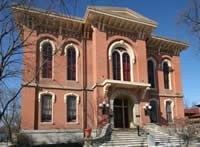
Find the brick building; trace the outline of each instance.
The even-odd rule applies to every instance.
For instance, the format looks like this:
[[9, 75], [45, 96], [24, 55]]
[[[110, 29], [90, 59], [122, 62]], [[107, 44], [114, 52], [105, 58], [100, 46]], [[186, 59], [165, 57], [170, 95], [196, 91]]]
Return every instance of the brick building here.
[[[107, 123], [111, 123], [113, 128], [133, 128], [138, 125], [141, 127], [148, 123], [154, 123], [164, 126], [169, 126], [177, 119], [184, 119], [184, 115], [183, 96], [181, 78], [180, 59], [180, 52], [190, 46], [188, 43], [152, 34], [158, 23], [126, 8], [102, 7], [91, 6], [87, 8], [84, 18], [80, 18], [54, 13], [47, 14], [42, 10], [33, 8], [26, 10], [23, 8], [13, 6], [16, 22], [20, 24], [20, 18], [25, 11], [27, 15], [27, 21], [22, 28], [24, 33], [23, 38], [31, 34], [27, 41], [30, 44], [22, 49], [32, 51], [23, 55], [23, 80], [21, 122], [21, 129], [26, 133], [43, 132], [54, 133], [59, 131], [64, 133], [71, 132], [83, 135], [83, 129], [88, 128], [96, 129], [101, 128]], [[42, 25], [35, 27], [40, 21]]]

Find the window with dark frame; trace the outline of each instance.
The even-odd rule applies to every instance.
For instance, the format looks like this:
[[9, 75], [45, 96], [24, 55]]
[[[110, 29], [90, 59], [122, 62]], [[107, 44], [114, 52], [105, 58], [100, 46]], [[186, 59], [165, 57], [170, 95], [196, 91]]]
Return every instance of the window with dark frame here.
[[152, 84], [151, 85], [151, 88], [155, 88], [155, 81], [154, 74], [155, 74], [154, 71], [155, 73], [154, 68], [154, 64], [152, 60], [149, 60], [148, 63], [148, 83]]
[[123, 56], [123, 73], [124, 81], [130, 81], [130, 59], [128, 54], [126, 53], [124, 53]]
[[42, 52], [42, 78], [52, 78], [52, 47], [50, 43], [47, 43], [43, 45]]
[[113, 52], [112, 56], [112, 60], [113, 74], [113, 79], [116, 80], [121, 80], [121, 73], [120, 60], [120, 56], [118, 52]]
[[67, 80], [76, 80], [76, 53], [74, 48], [71, 48], [67, 49]]
[[67, 96], [67, 122], [76, 122], [76, 96]]
[[41, 122], [51, 122], [52, 120], [52, 96], [50, 95], [43, 95], [42, 98], [42, 107], [41, 107], [42, 109], [41, 114], [42, 112], [41, 118]]
[[164, 62], [163, 67], [164, 81], [164, 87], [165, 89], [169, 89], [169, 67], [167, 62]]

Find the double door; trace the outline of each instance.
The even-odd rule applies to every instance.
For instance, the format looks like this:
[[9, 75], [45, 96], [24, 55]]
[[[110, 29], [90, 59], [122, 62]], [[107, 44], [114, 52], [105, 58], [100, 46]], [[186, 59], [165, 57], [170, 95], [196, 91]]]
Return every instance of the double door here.
[[117, 128], [129, 128], [128, 110], [128, 99], [126, 98], [118, 98], [114, 100], [114, 127]]

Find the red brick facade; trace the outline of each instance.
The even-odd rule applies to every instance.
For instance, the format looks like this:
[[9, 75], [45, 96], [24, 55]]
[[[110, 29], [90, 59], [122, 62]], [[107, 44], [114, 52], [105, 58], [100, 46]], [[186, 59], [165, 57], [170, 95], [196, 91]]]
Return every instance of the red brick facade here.
[[[31, 53], [24, 53], [23, 64], [23, 80], [22, 85], [24, 85], [22, 92], [21, 128], [25, 130], [70, 129], [100, 128], [109, 122], [115, 127], [117, 123], [123, 127], [134, 127], [139, 124], [142, 128], [147, 123], [151, 122], [151, 115], [155, 115], [153, 119], [160, 125], [168, 125], [175, 122], [176, 119], [184, 119], [184, 112], [182, 86], [181, 79], [180, 59], [179, 52], [189, 46], [186, 43], [150, 34], [156, 28], [157, 24], [137, 14], [141, 18], [140, 22], [131, 22], [130, 17], [132, 16], [127, 16], [127, 20], [117, 13], [109, 17], [106, 8], [103, 16], [98, 9], [93, 12], [91, 7], [87, 9], [88, 16], [84, 20], [70, 19], [65, 20], [63, 17], [51, 21], [59, 21], [67, 24], [72, 27], [67, 31], [60, 27], [61, 31], [56, 33], [51, 29], [43, 28], [34, 30], [26, 43], [33, 43], [23, 49], [26, 50], [31, 50]], [[112, 58], [112, 54], [117, 47], [123, 48], [123, 52], [127, 52], [130, 58], [130, 81], [116, 80], [113, 79]], [[48, 79], [42, 78], [42, 44], [50, 43], [52, 47], [52, 78]], [[67, 80], [67, 51], [69, 46], [75, 48], [76, 54], [76, 80]], [[52, 95], [51, 118], [51, 122], [42, 122], [42, 95], [46, 94]], [[76, 119], [72, 122], [67, 122], [67, 112], [67, 100], [70, 95], [76, 97]], [[154, 60], [154, 76], [155, 88], [150, 88], [151, 84], [148, 84], [148, 59]], [[164, 85], [163, 62], [167, 62], [170, 69], [169, 74], [169, 88], [165, 90]], [[25, 25], [23, 29], [25, 36], [29, 35], [31, 26]], [[117, 108], [116, 103], [116, 99], [122, 100], [123, 106]], [[168, 123], [166, 110], [170, 112], [169, 116], [172, 120]], [[156, 105], [149, 107], [152, 100], [156, 101]], [[126, 105], [123, 98], [127, 98], [128, 104]], [[122, 67], [119, 71], [123, 74]], [[75, 29], [78, 35], [74, 35]], [[104, 20], [100, 23], [100, 18]], [[149, 23], [141, 23], [145, 21]], [[105, 108], [105, 112], [101, 111]], [[134, 24], [137, 29], [134, 29]], [[122, 9], [119, 11], [126, 11]], [[113, 14], [115, 9], [113, 8]], [[27, 86], [27, 82], [30, 82]]]

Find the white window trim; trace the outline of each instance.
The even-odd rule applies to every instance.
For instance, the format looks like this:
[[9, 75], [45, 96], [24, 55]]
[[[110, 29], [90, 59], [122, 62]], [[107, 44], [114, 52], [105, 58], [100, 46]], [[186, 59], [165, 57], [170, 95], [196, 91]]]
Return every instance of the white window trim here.
[[[119, 40], [121, 41], [117, 41], [111, 44], [109, 48], [108, 53], [109, 60], [111, 60], [111, 62], [113, 65], [112, 60], [112, 55], [114, 51], [117, 51], [119, 53], [120, 57], [120, 61], [121, 75], [121, 81], [124, 81], [123, 72], [123, 64], [122, 57], [123, 53], [127, 53], [129, 55], [130, 61], [130, 77], [132, 82], [134, 81], [133, 66], [133, 65], [135, 62], [135, 56], [133, 50], [130, 45], [125, 42], [124, 40]], [[118, 47], [121, 47], [125, 49], [126, 51], [119, 52], [118, 50], [114, 50]], [[112, 72], [113, 74], [113, 71]]]
[[[53, 109], [54, 111], [53, 107], [54, 109], [53, 105], [55, 102], [56, 97], [54, 93], [52, 92], [46, 91], [41, 92], [39, 94], [38, 101], [40, 104], [40, 110], [41, 108], [40, 117], [40, 124], [43, 125], [49, 125], [47, 124], [51, 125], [52, 124], [53, 126], [53, 120], [54, 116], [53, 118], [54, 114], [53, 116], [54, 112]], [[41, 100], [43, 95], [51, 95], [52, 97], [52, 118], [51, 122], [42, 122], [41, 119], [42, 111], [42, 107]]]
[[[79, 118], [77, 117], [79, 117], [78, 113], [79, 115], [79, 110], [80, 96], [78, 94], [72, 93], [68, 93], [64, 95], [64, 102], [66, 105], [66, 112], [65, 110], [66, 114], [65, 117], [66, 117], [65, 121], [66, 119], [66, 124], [79, 124]], [[76, 121], [74, 122], [68, 122], [67, 119], [67, 97], [69, 96], [75, 96], [76, 98]]]
[[[74, 81], [78, 82], [78, 59], [80, 52], [79, 53], [79, 48], [75, 45], [73, 43], [67, 44], [64, 49], [64, 53], [67, 58], [67, 50], [72, 47], [73, 48], [75, 49], [76, 55], [76, 80]], [[72, 81], [74, 80], [69, 80]]]
[[153, 89], [157, 89], [157, 84], [156, 71], [157, 64], [156, 60], [152, 57], [149, 57], [147, 60], [147, 70], [148, 68], [148, 61], [152, 61], [154, 65], [154, 70], [153, 68], [154, 72], [154, 80], [155, 88], [150, 88]]
[[[166, 61], [167, 63], [169, 68], [172, 69], [172, 67], [171, 63], [168, 59], [164, 59], [162, 62], [162, 72], [164, 67], [165, 66], [163, 66]], [[171, 71], [169, 71], [169, 76], [168, 74], [169, 82], [169, 89], [165, 89], [168, 90], [172, 90], [172, 87], [171, 82], [172, 84], [171, 80], [172, 82], [171, 75]], [[163, 79], [164, 81], [164, 77], [163, 75]], [[163, 72], [163, 74], [164, 74], [164, 73]]]
[[[172, 118], [172, 122], [174, 122], [174, 101], [170, 99], [166, 99], [165, 101], [164, 99], [164, 102], [165, 112], [166, 110], [166, 104], [168, 101], [171, 102], [171, 106]], [[167, 111], [166, 113], [166, 117], [167, 116]], [[168, 118], [166, 118], [166, 119], [167, 119]]]
[[[54, 56], [56, 52], [56, 48], [54, 42], [53, 41], [49, 39], [46, 39], [40, 42], [40, 48], [39, 46], [41, 54], [42, 52], [43, 47], [46, 43], [50, 43], [52, 47], [52, 76], [51, 80], [54, 80]], [[39, 78], [43, 80], [47, 79], [47, 80], [51, 78], [43, 78], [42, 75], [42, 73], [40, 77], [42, 78]], [[43, 65], [42, 61], [41, 62]]]

